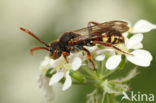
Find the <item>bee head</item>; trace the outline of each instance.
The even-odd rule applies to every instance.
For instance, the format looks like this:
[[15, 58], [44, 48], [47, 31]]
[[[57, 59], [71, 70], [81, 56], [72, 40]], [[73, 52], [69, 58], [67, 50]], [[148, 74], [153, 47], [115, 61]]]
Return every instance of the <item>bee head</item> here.
[[50, 45], [49, 49], [50, 53], [50, 57], [53, 59], [56, 59], [60, 57], [62, 53], [62, 49], [61, 51], [59, 43], [58, 41], [53, 41], [55, 42], [51, 42]]

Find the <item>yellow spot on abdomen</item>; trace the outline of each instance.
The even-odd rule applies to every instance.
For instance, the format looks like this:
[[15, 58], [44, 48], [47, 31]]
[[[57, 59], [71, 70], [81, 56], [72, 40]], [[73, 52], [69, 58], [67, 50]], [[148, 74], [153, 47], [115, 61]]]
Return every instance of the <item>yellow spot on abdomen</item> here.
[[108, 37], [104, 37], [102, 39], [105, 43], [106, 41], [107, 43]]
[[111, 38], [111, 43], [113, 43], [115, 39], [113, 35]]

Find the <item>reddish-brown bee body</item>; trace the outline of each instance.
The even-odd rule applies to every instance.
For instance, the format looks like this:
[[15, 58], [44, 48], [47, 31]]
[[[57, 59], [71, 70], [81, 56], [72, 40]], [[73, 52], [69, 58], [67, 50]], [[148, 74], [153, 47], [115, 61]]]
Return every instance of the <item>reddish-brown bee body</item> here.
[[121, 49], [116, 47], [117, 44], [124, 43], [125, 41], [123, 35], [122, 37], [122, 33], [128, 31], [129, 27], [128, 28], [128, 23], [123, 21], [111, 21], [109, 22], [105, 22], [100, 24], [95, 22], [90, 22], [88, 23], [88, 27], [77, 30], [66, 32], [59, 38], [59, 40], [52, 42], [48, 45], [44, 42], [42, 41], [32, 33], [29, 31], [23, 28], [19, 28], [23, 31], [27, 33], [32, 36], [46, 46], [44, 47], [39, 47], [33, 48], [30, 50], [32, 54], [34, 50], [44, 49], [45, 50], [50, 51], [50, 57], [53, 59], [58, 59], [62, 54], [68, 63], [67, 56], [69, 56], [71, 52], [77, 52], [81, 50], [82, 50], [86, 51], [88, 59], [93, 65], [93, 66], [95, 70], [95, 66], [91, 58], [91, 54], [90, 53], [84, 46], [93, 46], [97, 44], [103, 45], [104, 46], [111, 47], [123, 53], [130, 55], [133, 55], [121, 50]]

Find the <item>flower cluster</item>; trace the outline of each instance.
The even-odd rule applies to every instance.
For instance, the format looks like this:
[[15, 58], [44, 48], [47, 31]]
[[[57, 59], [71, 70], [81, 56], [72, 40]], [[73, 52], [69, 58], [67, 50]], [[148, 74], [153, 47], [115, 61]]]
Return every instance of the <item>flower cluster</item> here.
[[[82, 51], [78, 53], [70, 54], [70, 56], [68, 56], [68, 64], [65, 60], [62, 55], [59, 59], [55, 60], [54, 60], [49, 57], [45, 57], [40, 66], [40, 74], [38, 78], [38, 81], [39, 87], [43, 88], [45, 95], [49, 100], [53, 100], [53, 94], [51, 86], [52, 86], [58, 82], [63, 83], [62, 91], [66, 90], [72, 85], [72, 81], [78, 83], [84, 84], [89, 83], [93, 83], [93, 85], [96, 85], [96, 89], [89, 95], [88, 103], [94, 103], [95, 97], [97, 94], [99, 90], [103, 91], [102, 100], [104, 100], [104, 94], [107, 93], [111, 94], [112, 93], [122, 93], [122, 92], [127, 90], [128, 86], [124, 84], [123, 83], [123, 82], [132, 78], [137, 74], [136, 70], [132, 70], [130, 74], [128, 75], [126, 80], [109, 80], [107, 77], [111, 74], [116, 70], [121, 67], [128, 61], [138, 66], [146, 67], [150, 66], [150, 64], [152, 60], [152, 56], [150, 52], [141, 48], [143, 48], [142, 39], [143, 41], [143, 33], [149, 32], [150, 30], [155, 29], [156, 29], [156, 25], [152, 24], [145, 20], [139, 20], [132, 28], [131, 25], [129, 31], [123, 34], [123, 35], [125, 39], [125, 44], [121, 44], [117, 45], [117, 47], [131, 54], [133, 54], [133, 56], [126, 54], [124, 54], [111, 48], [100, 46], [102, 45], [98, 45], [91, 47], [85, 47], [91, 52], [92, 58], [96, 64], [97, 70], [97, 72], [93, 71], [89, 66], [89, 62], [87, 61], [86, 54]], [[97, 80], [99, 80], [102, 82], [97, 82]]]

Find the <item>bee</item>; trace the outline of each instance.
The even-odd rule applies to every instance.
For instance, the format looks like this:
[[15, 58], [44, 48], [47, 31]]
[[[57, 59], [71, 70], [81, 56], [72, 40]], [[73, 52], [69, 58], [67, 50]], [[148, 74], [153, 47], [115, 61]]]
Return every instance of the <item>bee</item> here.
[[95, 71], [95, 65], [91, 57], [91, 53], [84, 47], [87, 46], [95, 46], [96, 44], [105, 46], [106, 47], [110, 47], [116, 49], [116, 50], [128, 55], [134, 55], [124, 51], [117, 47], [118, 44], [123, 44], [125, 43], [125, 39], [122, 34], [123, 33], [129, 30], [128, 23], [124, 21], [110, 21], [108, 22], [101, 23], [93, 22], [88, 22], [88, 23], [87, 27], [77, 30], [75, 30], [63, 33], [63, 35], [57, 40], [49, 43], [49, 45], [45, 43], [45, 42], [41, 40], [31, 32], [30, 31], [26, 29], [21, 27], [20, 29], [30, 35], [37, 40], [43, 44], [44, 44], [45, 47], [37, 47], [30, 49], [30, 53], [33, 54], [33, 51], [38, 50], [46, 50], [50, 52], [50, 58], [54, 59], [58, 59], [62, 54], [67, 63], [68, 63], [68, 59], [67, 58], [70, 54], [71, 53], [78, 52], [82, 50], [86, 52], [87, 53], [87, 57], [89, 61], [93, 66], [93, 67]]

